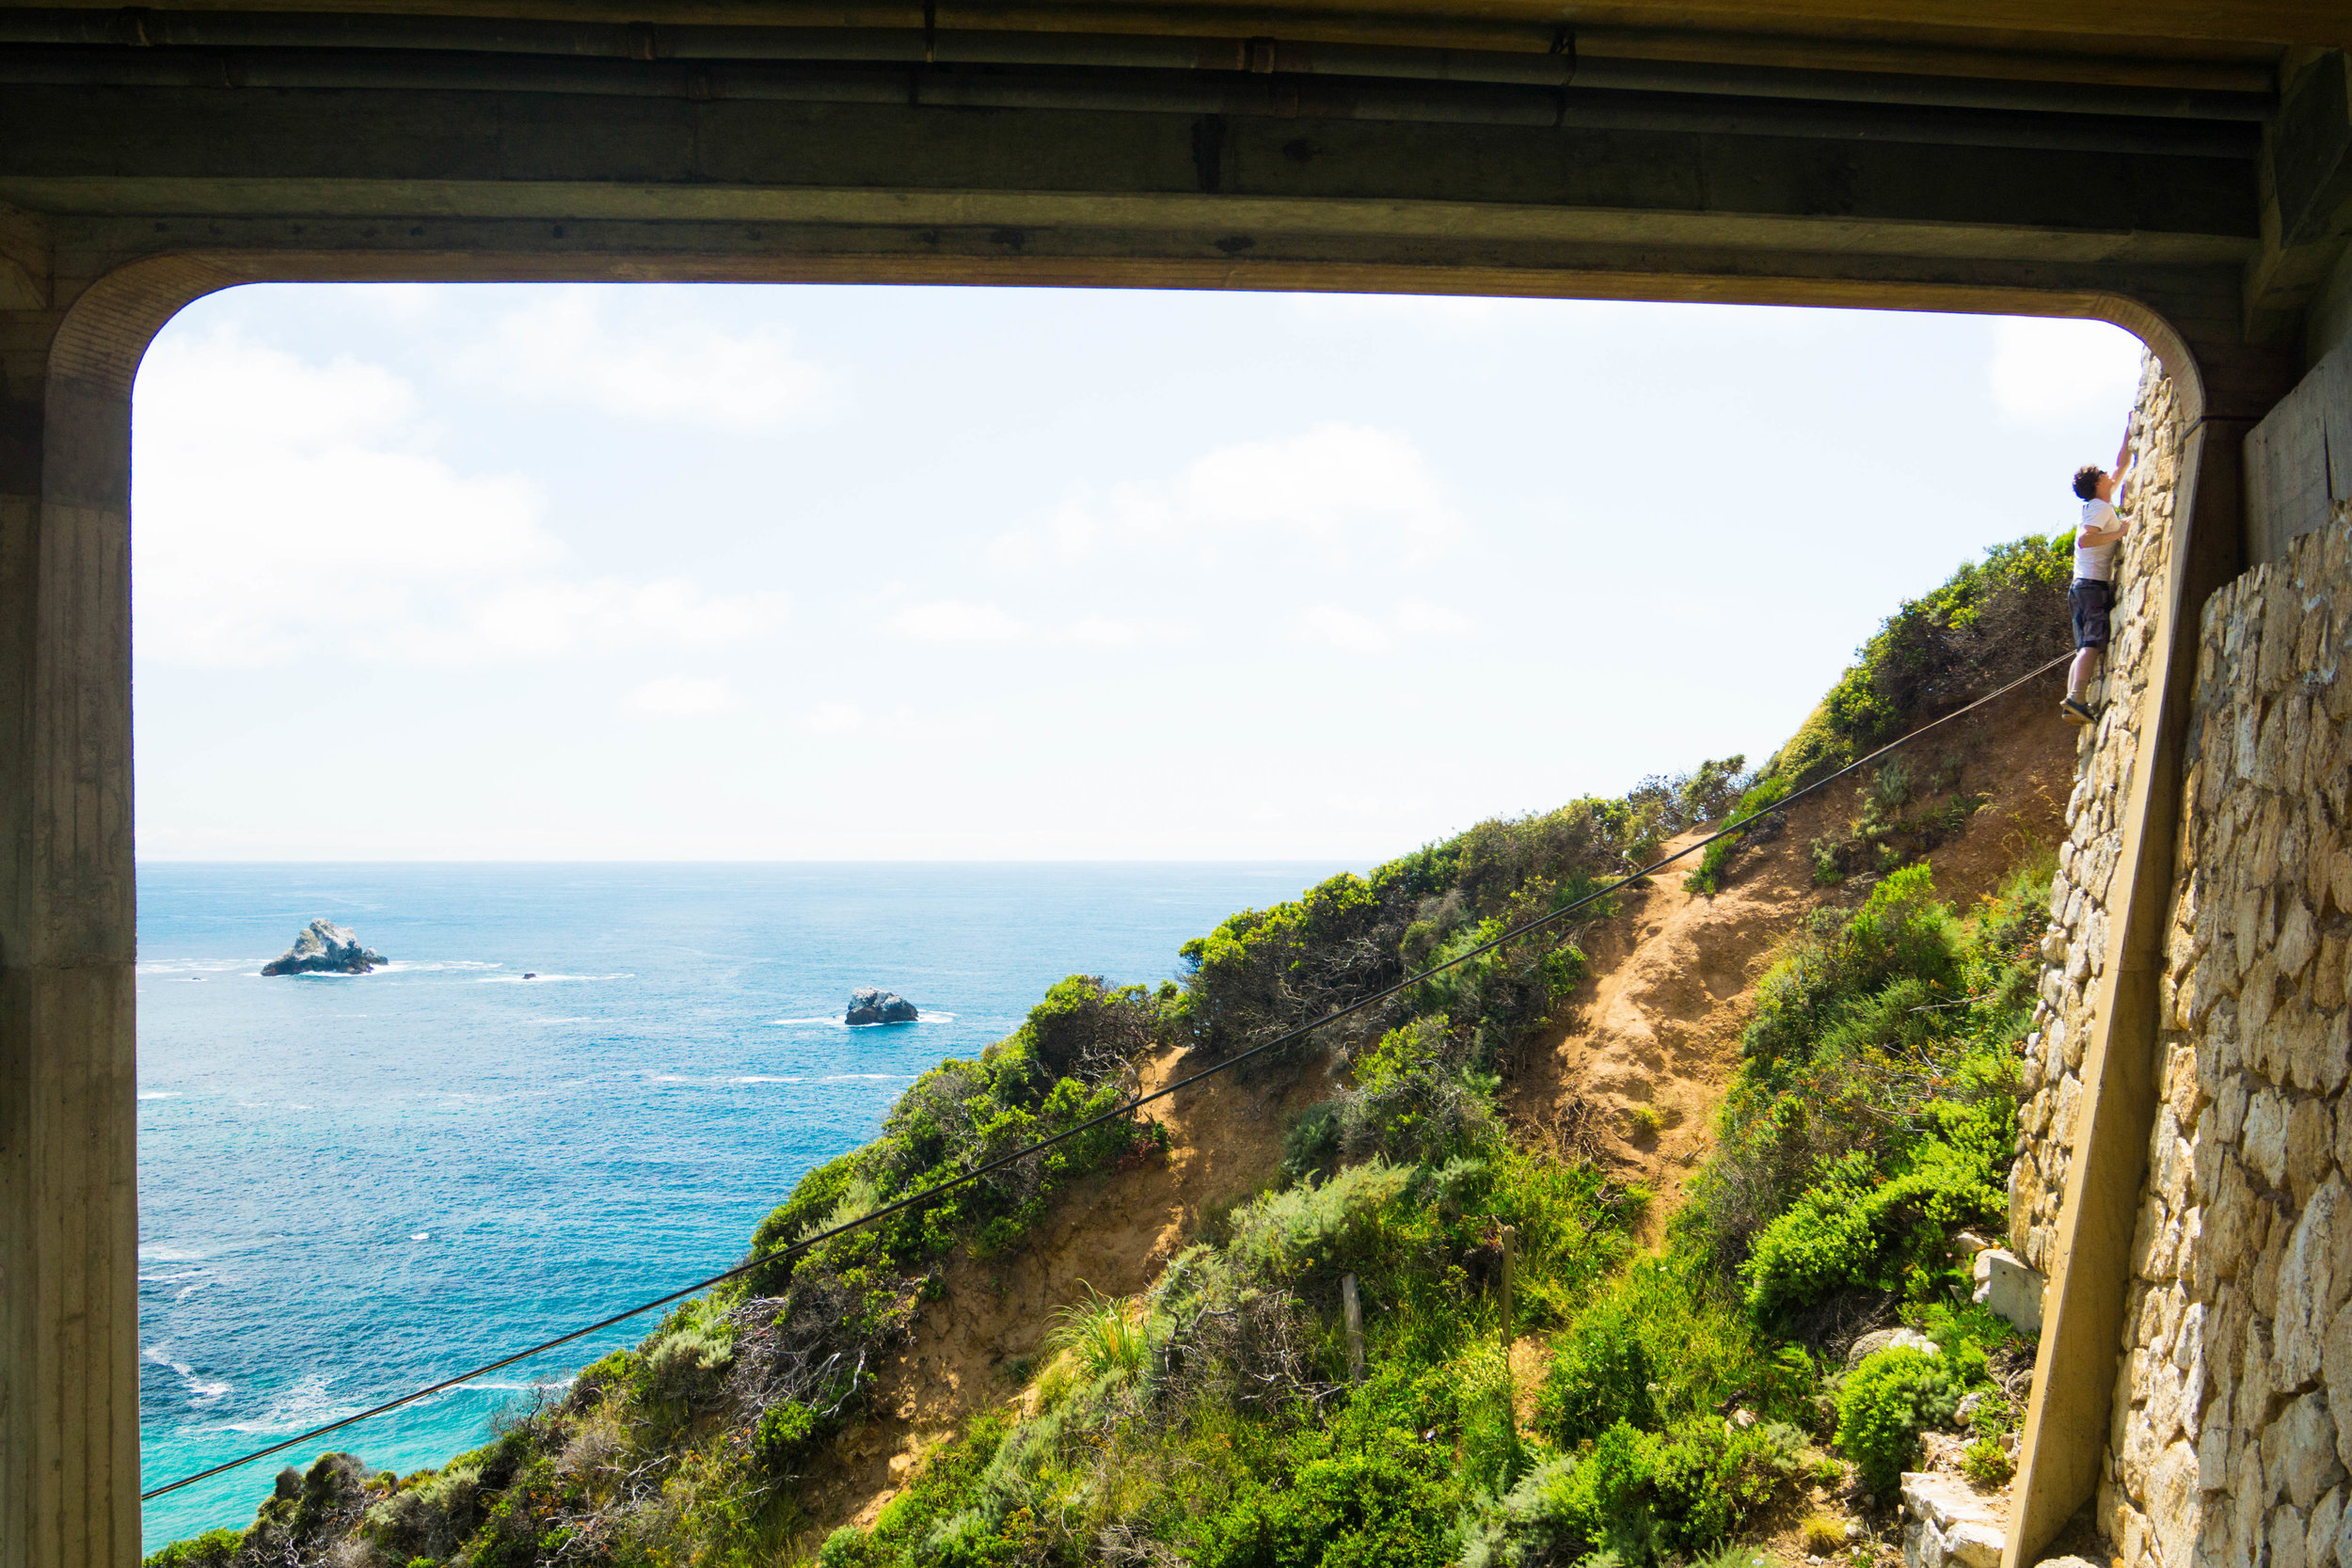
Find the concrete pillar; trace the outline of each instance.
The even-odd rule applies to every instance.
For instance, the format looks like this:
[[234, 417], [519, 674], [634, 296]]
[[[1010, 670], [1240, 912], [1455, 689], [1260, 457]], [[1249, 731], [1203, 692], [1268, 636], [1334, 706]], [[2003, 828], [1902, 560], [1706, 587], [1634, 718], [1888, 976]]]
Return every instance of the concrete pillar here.
[[131, 375], [154, 329], [199, 288], [174, 263], [131, 269], [59, 308], [63, 287], [43, 271], [0, 314], [0, 1568], [133, 1568], [139, 1555], [136, 1244], [129, 478]]
[[2147, 688], [2111, 898], [2110, 934], [2082, 1070], [2084, 1089], [2058, 1220], [2033, 1387], [2015, 1481], [2004, 1568], [2028, 1565], [2096, 1491], [2107, 1443], [2135, 1233], [2154, 1115], [2164, 940], [2175, 887], [2181, 767], [2195, 686], [2200, 618], [2206, 600], [2245, 568], [2244, 450], [2248, 434], [2292, 384], [2295, 365], [2283, 352], [2210, 341], [2193, 347], [2152, 322], [2134, 324], [2155, 346], [2182, 396], [2186, 419], [2169, 572], [2157, 606], [2155, 675]]

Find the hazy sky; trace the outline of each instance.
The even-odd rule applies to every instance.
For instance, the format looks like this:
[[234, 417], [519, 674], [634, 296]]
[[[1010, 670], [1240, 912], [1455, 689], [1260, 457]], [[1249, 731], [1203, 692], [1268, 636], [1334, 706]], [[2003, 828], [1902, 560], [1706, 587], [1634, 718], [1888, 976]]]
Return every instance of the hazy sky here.
[[2071, 526], [2073, 467], [2111, 457], [2137, 369], [2137, 344], [2101, 325], [1711, 307], [1195, 293], [809, 287], [262, 286], [199, 300], [166, 328], [140, 370], [135, 404], [135, 568], [139, 853], [172, 859], [1385, 858], [1487, 816], [1547, 807], [1735, 751], [1759, 761], [1790, 732], [1881, 618], [1990, 543]]

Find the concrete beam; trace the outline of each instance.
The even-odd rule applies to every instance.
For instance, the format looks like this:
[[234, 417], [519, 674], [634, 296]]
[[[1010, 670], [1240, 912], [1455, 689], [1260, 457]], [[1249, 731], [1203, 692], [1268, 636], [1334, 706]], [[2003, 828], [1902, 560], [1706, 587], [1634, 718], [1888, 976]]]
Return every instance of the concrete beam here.
[[2248, 275], [2248, 336], [2258, 341], [2295, 332], [2331, 272], [2352, 246], [2352, 54], [2307, 51], [2294, 62], [2279, 113], [2265, 132], [2264, 151], [2258, 167], [2263, 245]]

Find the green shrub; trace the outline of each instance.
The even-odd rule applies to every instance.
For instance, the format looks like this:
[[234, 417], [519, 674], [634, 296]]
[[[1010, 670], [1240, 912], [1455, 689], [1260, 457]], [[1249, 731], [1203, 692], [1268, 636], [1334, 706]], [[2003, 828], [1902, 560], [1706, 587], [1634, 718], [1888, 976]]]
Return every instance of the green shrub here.
[[1454, 1360], [1451, 1372], [1457, 1393], [1457, 1419], [1462, 1437], [1461, 1479], [1463, 1485], [1498, 1494], [1507, 1490], [1522, 1469], [1522, 1450], [1517, 1428], [1509, 1359], [1499, 1345], [1490, 1341], [1474, 1344]]
[[1070, 1352], [1086, 1376], [1092, 1379], [1113, 1374], [1129, 1378], [1140, 1373], [1149, 1359], [1151, 1348], [1150, 1327], [1138, 1304], [1102, 1295], [1082, 1281], [1088, 1299], [1057, 1308], [1047, 1342], [1055, 1350]]
[[1282, 1278], [1320, 1264], [1341, 1273], [1349, 1263], [1365, 1260], [1375, 1247], [1382, 1209], [1409, 1190], [1415, 1171], [1376, 1159], [1341, 1171], [1328, 1181], [1260, 1196], [1229, 1217], [1232, 1237], [1226, 1250], [1242, 1270]]
[[1438, 1453], [1409, 1432], [1394, 1431], [1380, 1446], [1332, 1452], [1306, 1460], [1277, 1487], [1254, 1486], [1205, 1521], [1194, 1555], [1200, 1568], [1438, 1568], [1451, 1559], [1451, 1495]]
[[1502, 1132], [1492, 1108], [1494, 1081], [1464, 1065], [1468, 1048], [1450, 1032], [1446, 1015], [1422, 1018], [1386, 1035], [1355, 1062], [1354, 1083], [1331, 1101], [1340, 1151], [1346, 1160], [1379, 1158], [1401, 1164], [1431, 1163], [1494, 1145]]
[[771, 1472], [783, 1473], [804, 1454], [810, 1439], [816, 1435], [819, 1422], [818, 1413], [800, 1402], [785, 1400], [767, 1407], [761, 1414], [755, 1431], [754, 1447], [760, 1463]]
[[[1765, 824], [1716, 839], [1702, 851], [1699, 867], [1685, 876], [1685, 889], [1710, 896], [1718, 892], [1734, 856], [1751, 835], [1765, 832]], [[1751, 785], [1740, 797], [1729, 815], [1732, 820], [1743, 819], [1780, 802], [1791, 793], [1791, 786], [1780, 777], [1768, 777]]]
[[1621, 1422], [1641, 1430], [1653, 1430], [1659, 1421], [1650, 1388], [1655, 1375], [1651, 1360], [1629, 1314], [1615, 1302], [1605, 1302], [1581, 1317], [1567, 1334], [1553, 1343], [1553, 1357], [1537, 1401], [1538, 1430], [1566, 1449], [1589, 1440]]
[[1862, 1481], [1880, 1497], [1892, 1496], [1916, 1453], [1919, 1432], [1948, 1422], [1965, 1388], [1940, 1356], [1908, 1346], [1892, 1346], [1870, 1354], [1849, 1375], [1837, 1397], [1836, 1448], [1854, 1463]]
[[1915, 1298], [1933, 1293], [1943, 1263], [1944, 1238], [1952, 1228], [1996, 1218], [2005, 1210], [2004, 1196], [1988, 1178], [1988, 1159], [1942, 1140], [1926, 1139], [1910, 1154], [1911, 1168], [1882, 1181], [1862, 1154], [1850, 1155], [1761, 1233], [1743, 1271], [1748, 1308], [1763, 1321], [1844, 1290], [1909, 1290]]
[[1963, 563], [1945, 583], [1920, 599], [1907, 602], [1889, 617], [1797, 733], [1764, 768], [1763, 774], [1799, 786], [1866, 753], [1868, 750], [2031, 669], [2065, 650], [2063, 603], [2072, 555], [2048, 539], [2029, 536], [1988, 549], [1984, 562]]
[[2013, 1462], [2003, 1445], [1997, 1439], [1979, 1437], [1964, 1449], [1961, 1462], [1963, 1472], [1975, 1486], [1983, 1491], [1994, 1491], [2007, 1484], [2014, 1469]]
[[1499, 1498], [1474, 1495], [1455, 1527], [1463, 1544], [1457, 1561], [1459, 1568], [1539, 1568], [1548, 1564], [1576, 1561], [1589, 1540], [1589, 1521], [1582, 1511], [1573, 1480], [1578, 1461], [1558, 1456], [1537, 1465]]
[[1280, 1175], [1284, 1183], [1299, 1181], [1311, 1173], [1327, 1170], [1340, 1153], [1342, 1138], [1342, 1107], [1337, 1101], [1326, 1101], [1307, 1108], [1284, 1133]]
[[244, 1541], [245, 1531], [215, 1528], [192, 1538], [173, 1542], [143, 1559], [143, 1568], [229, 1568]]

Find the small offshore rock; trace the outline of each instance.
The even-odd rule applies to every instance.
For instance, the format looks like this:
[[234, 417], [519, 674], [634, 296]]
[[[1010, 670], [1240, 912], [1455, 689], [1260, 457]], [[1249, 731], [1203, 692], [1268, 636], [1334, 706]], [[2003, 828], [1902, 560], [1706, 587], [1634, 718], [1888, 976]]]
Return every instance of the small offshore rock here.
[[386, 961], [383, 956], [361, 945], [354, 933], [323, 918], [314, 920], [299, 933], [286, 953], [264, 966], [261, 972], [264, 976], [314, 973], [366, 974]]
[[862, 988], [853, 991], [844, 1022], [853, 1025], [915, 1022], [920, 1015], [916, 1006], [892, 992], [870, 988]]

